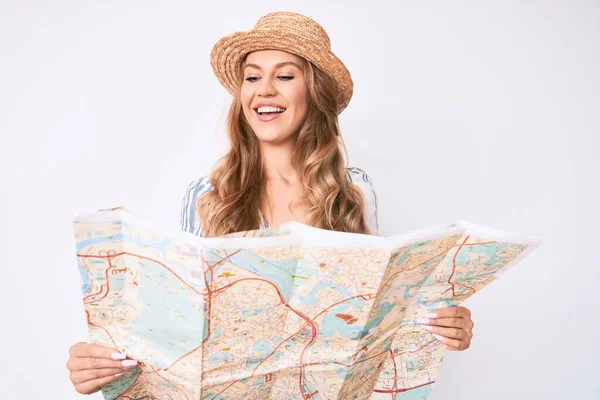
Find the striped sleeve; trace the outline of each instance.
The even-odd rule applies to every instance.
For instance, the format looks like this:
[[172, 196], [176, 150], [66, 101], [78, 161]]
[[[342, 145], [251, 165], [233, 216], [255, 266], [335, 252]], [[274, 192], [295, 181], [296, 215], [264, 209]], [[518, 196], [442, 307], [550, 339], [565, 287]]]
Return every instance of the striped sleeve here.
[[196, 202], [202, 195], [210, 191], [212, 188], [209, 177], [202, 177], [195, 180], [190, 183], [182, 200], [180, 219], [180, 225], [182, 230], [194, 234], [198, 236], [202, 236], [202, 224], [200, 219], [196, 212]]
[[348, 179], [360, 188], [364, 194], [365, 202], [365, 214], [366, 222], [371, 231], [376, 235], [379, 235], [378, 213], [377, 206], [377, 199], [372, 182], [368, 174], [364, 171], [355, 167], [351, 167], [347, 169]]

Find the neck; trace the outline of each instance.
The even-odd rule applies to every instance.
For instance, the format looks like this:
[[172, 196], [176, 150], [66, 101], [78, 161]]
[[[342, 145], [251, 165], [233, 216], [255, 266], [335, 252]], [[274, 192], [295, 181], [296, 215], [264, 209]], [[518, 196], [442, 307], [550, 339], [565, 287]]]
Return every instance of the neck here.
[[291, 163], [292, 157], [293, 143], [274, 146], [268, 143], [262, 142], [261, 145], [261, 154], [265, 176], [267, 180], [281, 180], [287, 183], [296, 183], [298, 180], [297, 172]]

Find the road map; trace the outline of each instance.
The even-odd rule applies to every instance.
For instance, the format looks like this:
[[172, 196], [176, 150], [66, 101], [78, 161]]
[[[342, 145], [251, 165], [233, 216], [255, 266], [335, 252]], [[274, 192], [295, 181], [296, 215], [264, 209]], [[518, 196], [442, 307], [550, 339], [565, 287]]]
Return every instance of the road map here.
[[101, 388], [105, 399], [192, 400], [282, 399], [286, 400], [373, 399], [426, 400], [437, 377], [446, 347], [415, 321], [434, 309], [462, 303], [540, 245], [538, 240], [510, 235], [462, 221], [429, 229], [387, 237], [329, 231], [291, 222], [275, 227], [214, 238], [202, 238], [183, 231], [168, 231], [120, 207], [80, 214], [73, 219], [78, 267], [81, 277], [83, 301], [91, 342], [120, 350], [139, 362], [136, 370]]

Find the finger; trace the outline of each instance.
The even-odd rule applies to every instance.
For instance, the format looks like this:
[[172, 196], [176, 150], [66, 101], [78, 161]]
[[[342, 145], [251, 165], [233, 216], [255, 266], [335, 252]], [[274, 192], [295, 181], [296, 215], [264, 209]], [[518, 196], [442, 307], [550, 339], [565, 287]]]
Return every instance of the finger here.
[[452, 339], [456, 339], [462, 341], [466, 341], [470, 340], [470, 333], [463, 329], [457, 328], [451, 328], [432, 326], [423, 326], [423, 330], [424, 329], [432, 333]]
[[470, 345], [462, 341], [435, 334], [433, 334], [433, 335], [436, 339], [444, 344], [449, 348], [447, 349], [456, 350], [466, 350], [469, 346]]
[[431, 313], [426, 314], [424, 318], [432, 318], [430, 319], [439, 318], [470, 318], [471, 315], [469, 310], [467, 308], [458, 306], [447, 307], [438, 309]]
[[70, 352], [70, 357], [85, 358], [100, 358], [116, 360], [124, 360], [127, 354], [121, 353], [117, 350], [110, 348], [98, 345], [86, 343], [81, 342], [76, 344], [71, 347]]
[[117, 361], [109, 360], [102, 358], [70, 358], [67, 363], [67, 368], [71, 371], [77, 371], [97, 369], [108, 368], [117, 368], [126, 369], [135, 367], [137, 364], [136, 360], [127, 359], [122, 361]]
[[440, 318], [432, 319], [424, 318], [416, 319], [418, 323], [426, 325], [446, 327], [455, 328], [468, 329], [468, 330], [472, 329], [472, 323], [469, 319], [461, 318]]
[[116, 374], [119, 376], [113, 375], [89, 381], [84, 382], [80, 384], [75, 385], [75, 389], [81, 394], [89, 394], [97, 392], [101, 387], [118, 379], [120, 375]]
[[71, 382], [76, 385], [95, 380], [113, 376], [117, 374], [124, 373], [124, 370], [120, 368], [105, 368], [103, 369], [97, 369], [78, 371], [72, 372], [70, 376]]

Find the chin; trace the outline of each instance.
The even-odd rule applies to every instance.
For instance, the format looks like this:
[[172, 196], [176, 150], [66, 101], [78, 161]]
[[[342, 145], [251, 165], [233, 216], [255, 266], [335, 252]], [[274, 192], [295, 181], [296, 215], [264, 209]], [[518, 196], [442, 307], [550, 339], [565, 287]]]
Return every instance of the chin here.
[[259, 140], [259, 141], [271, 144], [277, 144], [285, 142], [291, 140], [293, 136], [292, 134], [282, 134], [278, 132], [268, 132], [262, 131], [255, 131], [256, 136]]

